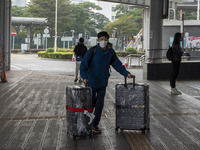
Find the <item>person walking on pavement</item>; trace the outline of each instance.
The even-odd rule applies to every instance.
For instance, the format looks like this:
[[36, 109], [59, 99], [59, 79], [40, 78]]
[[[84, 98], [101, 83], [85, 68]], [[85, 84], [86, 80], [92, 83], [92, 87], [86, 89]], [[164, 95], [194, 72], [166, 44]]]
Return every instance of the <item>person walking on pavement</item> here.
[[173, 55], [172, 63], [171, 74], [170, 78], [171, 94], [176, 95], [178, 95], [183, 94], [181, 92], [176, 89], [176, 79], [177, 79], [180, 68], [180, 67], [182, 52], [180, 44], [180, 40], [181, 42], [183, 38], [182, 39], [181, 33], [177, 32], [174, 36], [174, 39], [172, 47], [172, 57]]
[[108, 84], [108, 80], [110, 75], [109, 69], [111, 64], [112, 65], [114, 69], [120, 73], [121, 75], [126, 76], [130, 79], [133, 75], [126, 70], [121, 61], [117, 57], [115, 52], [112, 47], [112, 44], [108, 42], [109, 38], [109, 36], [107, 32], [103, 31], [98, 33], [97, 38], [98, 36], [98, 44], [95, 46], [89, 49], [84, 57], [80, 67], [80, 73], [84, 83], [89, 85], [92, 89], [92, 109], [93, 107], [95, 117], [92, 124], [92, 131], [95, 133], [101, 133], [101, 129], [98, 126], [100, 121], [103, 108], [104, 104], [104, 99], [106, 92], [106, 88]]
[[[87, 51], [87, 48], [84, 44], [84, 40], [85, 39], [81, 38], [79, 39], [79, 43], [75, 46], [74, 53], [76, 57], [76, 66], [75, 77], [74, 82], [77, 82], [78, 80], [78, 76], [80, 69], [80, 65], [82, 61], [82, 60], [84, 57]], [[79, 83], [80, 83], [82, 82], [81, 77], [79, 74]]]

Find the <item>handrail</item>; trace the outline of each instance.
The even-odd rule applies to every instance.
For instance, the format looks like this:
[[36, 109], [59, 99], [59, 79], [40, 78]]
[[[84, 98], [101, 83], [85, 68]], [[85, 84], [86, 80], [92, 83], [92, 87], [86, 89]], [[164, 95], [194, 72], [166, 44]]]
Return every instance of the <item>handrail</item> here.
[[128, 67], [132, 66], [131, 65], [132, 61], [133, 58], [137, 58], [138, 60], [138, 64], [133, 66], [142, 66], [142, 61], [143, 61], [145, 56], [140, 54], [130, 54], [127, 56], [128, 62]]

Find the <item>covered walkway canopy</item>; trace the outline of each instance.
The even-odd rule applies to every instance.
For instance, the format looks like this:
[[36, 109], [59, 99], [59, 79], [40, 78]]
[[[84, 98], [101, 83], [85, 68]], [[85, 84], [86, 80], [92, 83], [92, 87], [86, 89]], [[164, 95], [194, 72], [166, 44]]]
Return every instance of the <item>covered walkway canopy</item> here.
[[44, 23], [47, 23], [47, 18], [37, 18], [23, 17], [12, 17], [12, 25], [40, 25]]
[[124, 4], [137, 5], [145, 7], [150, 7], [150, 0], [97, 0], [100, 1], [112, 2]]
[[19, 25], [26, 26], [27, 28], [27, 49], [30, 49], [30, 45], [31, 41], [30, 36], [31, 38], [31, 26], [37, 26], [42, 24], [47, 23], [48, 19], [47, 21], [47, 18], [38, 18], [22, 17], [12, 17], [11, 22], [12, 20], [12, 25], [13, 25], [17, 26], [15, 25], [21, 26]]
[[[163, 19], [168, 17], [168, 8], [175, 7], [178, 5], [176, 4], [184, 3], [188, 3], [196, 2], [196, 0], [100, 0], [98, 1], [113, 2], [137, 6], [139, 6], [143, 8], [143, 32], [144, 30], [143, 39], [143, 49], [145, 49], [149, 51], [158, 49], [162, 49], [162, 35]], [[3, 53], [4, 51], [6, 70], [10, 70], [10, 44], [11, 16], [11, 0], [0, 0], [0, 47], [4, 48]], [[146, 55], [147, 61], [150, 56], [150, 54], [146, 52]], [[158, 52], [156, 57], [162, 56], [161, 55], [161, 53]], [[1, 64], [2, 60], [0, 60]], [[146, 69], [147, 73], [148, 69]]]

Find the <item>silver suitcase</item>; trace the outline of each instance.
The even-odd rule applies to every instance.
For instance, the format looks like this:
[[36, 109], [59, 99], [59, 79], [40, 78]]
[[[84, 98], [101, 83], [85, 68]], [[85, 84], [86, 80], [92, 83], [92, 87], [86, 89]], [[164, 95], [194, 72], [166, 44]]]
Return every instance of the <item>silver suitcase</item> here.
[[149, 130], [149, 120], [150, 122], [149, 113], [149, 85], [143, 83], [139, 83], [135, 84], [135, 77], [133, 77], [133, 83], [128, 83], [127, 85], [127, 80], [125, 77], [125, 84], [117, 84], [116, 87], [116, 98], [115, 96], [116, 102], [116, 131], [117, 133], [119, 128], [122, 130], [142, 130], [142, 133], [145, 133], [145, 131]]

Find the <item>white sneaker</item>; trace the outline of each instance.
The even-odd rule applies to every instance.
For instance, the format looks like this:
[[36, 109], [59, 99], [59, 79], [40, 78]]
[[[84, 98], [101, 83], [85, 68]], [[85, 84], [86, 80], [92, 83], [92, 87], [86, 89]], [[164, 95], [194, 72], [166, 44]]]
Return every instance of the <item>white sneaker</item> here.
[[175, 88], [172, 88], [171, 90], [171, 94], [174, 95], [181, 95], [182, 93]]

